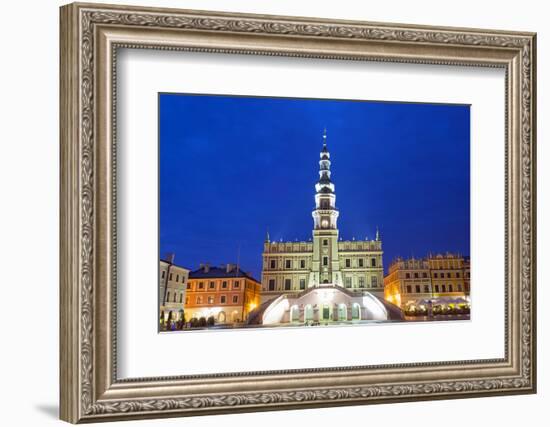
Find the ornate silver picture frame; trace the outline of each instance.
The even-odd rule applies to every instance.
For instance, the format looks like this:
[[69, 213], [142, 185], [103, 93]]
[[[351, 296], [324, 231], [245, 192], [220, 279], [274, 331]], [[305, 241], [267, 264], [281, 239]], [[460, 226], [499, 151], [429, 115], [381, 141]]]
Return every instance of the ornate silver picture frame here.
[[[61, 7], [60, 118], [61, 151], [60, 288], [60, 418], [71, 423], [289, 409], [527, 393], [536, 393], [536, 115], [536, 36], [532, 33], [345, 21], [76, 3]], [[478, 360], [351, 366], [145, 378], [120, 379], [117, 373], [117, 234], [116, 65], [118, 48], [292, 57], [456, 66], [497, 67], [505, 71], [505, 139], [501, 145], [505, 153], [505, 230], [505, 258], [504, 358]]]

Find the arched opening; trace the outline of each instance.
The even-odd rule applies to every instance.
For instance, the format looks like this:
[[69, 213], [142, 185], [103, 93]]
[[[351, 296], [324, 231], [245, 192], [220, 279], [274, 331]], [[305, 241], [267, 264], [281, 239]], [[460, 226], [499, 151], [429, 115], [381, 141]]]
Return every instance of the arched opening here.
[[338, 309], [338, 320], [343, 321], [347, 320], [347, 306], [344, 304], [339, 304]]
[[313, 309], [312, 305], [309, 304], [305, 306], [304, 313], [304, 319], [306, 322], [311, 321], [313, 321]]
[[361, 317], [360, 312], [360, 305], [357, 303], [353, 303], [352, 308], [352, 320], [360, 320]]
[[293, 305], [290, 310], [291, 318], [291, 322], [299, 322], [299, 308], [297, 305]]
[[225, 323], [226, 321], [226, 315], [224, 311], [220, 311], [218, 314], [218, 323]]
[[326, 302], [322, 307], [322, 319], [325, 320], [329, 320], [330, 318], [330, 307]]
[[237, 310], [235, 310], [234, 312], [233, 310], [231, 317], [233, 322], [239, 322], [240, 318], [239, 320], [239, 314]]

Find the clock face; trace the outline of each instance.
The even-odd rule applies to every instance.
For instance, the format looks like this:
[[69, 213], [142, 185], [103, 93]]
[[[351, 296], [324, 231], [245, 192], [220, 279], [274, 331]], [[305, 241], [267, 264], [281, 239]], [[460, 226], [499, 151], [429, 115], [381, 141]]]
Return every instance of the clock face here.
[[328, 220], [327, 219], [323, 219], [321, 223], [321, 224], [323, 228], [327, 228], [329, 224]]

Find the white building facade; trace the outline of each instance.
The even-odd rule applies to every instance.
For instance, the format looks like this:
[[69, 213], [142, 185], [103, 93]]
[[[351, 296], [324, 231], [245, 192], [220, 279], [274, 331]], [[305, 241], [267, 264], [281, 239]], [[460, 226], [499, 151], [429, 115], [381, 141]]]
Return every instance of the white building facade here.
[[344, 241], [339, 238], [339, 230], [337, 224], [339, 212], [336, 206], [336, 198], [335, 187], [331, 179], [331, 165], [330, 154], [327, 148], [325, 131], [323, 138], [323, 147], [320, 153], [319, 168], [319, 179], [315, 186], [315, 208], [312, 213], [313, 221], [312, 241], [306, 242], [271, 242], [268, 234], [264, 243], [262, 277], [262, 302], [274, 299], [283, 294], [302, 292], [310, 288], [337, 286], [351, 292], [361, 293], [366, 291], [377, 296], [383, 297], [384, 290], [383, 275], [383, 258], [382, 243], [378, 230], [374, 240], [358, 240]]

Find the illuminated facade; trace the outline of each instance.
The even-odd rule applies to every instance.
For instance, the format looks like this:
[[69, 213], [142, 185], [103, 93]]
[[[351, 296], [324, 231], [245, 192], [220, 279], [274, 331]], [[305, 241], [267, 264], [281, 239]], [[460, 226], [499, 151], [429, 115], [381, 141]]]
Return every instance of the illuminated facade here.
[[206, 264], [201, 264], [200, 268], [189, 273], [189, 278], [185, 300], [185, 315], [187, 323], [192, 319], [208, 318], [212, 317], [216, 324], [227, 324], [240, 323], [246, 321], [250, 312], [259, 306], [261, 286], [259, 282], [250, 275], [233, 264], [217, 267]]
[[323, 138], [323, 145], [319, 162], [319, 178], [315, 186], [315, 207], [312, 213], [313, 221], [312, 242], [271, 242], [268, 234], [264, 243], [262, 275], [262, 301], [267, 301], [284, 294], [299, 292], [321, 286], [335, 286], [359, 293], [366, 291], [383, 297], [383, 258], [382, 244], [378, 230], [374, 240], [358, 240], [344, 241], [340, 239], [337, 224], [339, 212], [336, 206], [335, 187], [331, 179], [331, 165], [330, 154], [327, 148], [325, 131]]
[[174, 264], [174, 255], [170, 254], [166, 260], [160, 260], [159, 273], [159, 295], [160, 309], [159, 314], [162, 325], [169, 320], [173, 322], [181, 321], [183, 318], [185, 298], [188, 280], [189, 270], [183, 267]]
[[344, 241], [340, 239], [337, 223], [339, 212], [336, 206], [335, 187], [331, 179], [331, 165], [330, 154], [327, 148], [325, 131], [319, 163], [319, 178], [315, 186], [312, 241], [306, 242], [271, 242], [268, 234], [264, 243], [262, 277], [262, 306], [250, 315], [249, 324], [273, 325], [290, 323], [301, 324], [351, 323], [365, 321], [404, 320], [401, 309], [383, 299], [383, 259], [382, 242], [377, 229], [374, 239]]
[[384, 279], [384, 296], [387, 301], [404, 308], [410, 305], [417, 304], [421, 301], [438, 301], [442, 303], [460, 299], [469, 301], [470, 289], [470, 258], [455, 254], [439, 254], [420, 259], [397, 259], [389, 267], [388, 274]]

